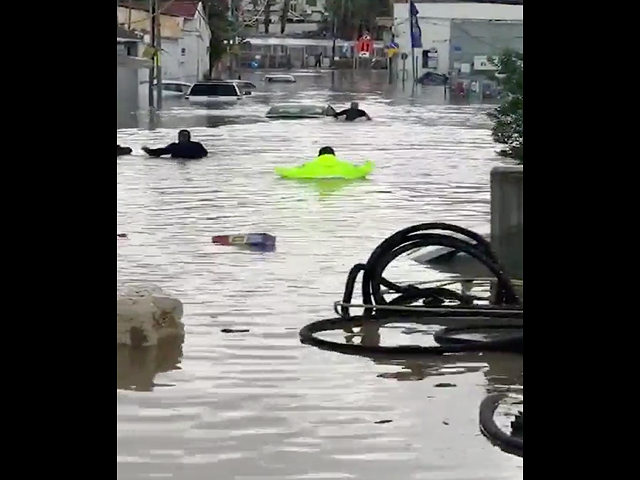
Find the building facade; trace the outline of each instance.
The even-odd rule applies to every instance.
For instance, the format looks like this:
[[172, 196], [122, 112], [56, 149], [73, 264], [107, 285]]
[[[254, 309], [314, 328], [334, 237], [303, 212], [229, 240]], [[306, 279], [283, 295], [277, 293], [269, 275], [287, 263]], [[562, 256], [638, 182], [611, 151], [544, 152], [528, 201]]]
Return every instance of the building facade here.
[[523, 34], [524, 8], [521, 0], [506, 0], [505, 3], [469, 2], [445, 2], [441, 1], [416, 3], [419, 14], [419, 21], [422, 32], [423, 48], [415, 51], [415, 63], [411, 58], [411, 36], [410, 7], [409, 3], [398, 3], [394, 5], [395, 28], [396, 40], [400, 47], [400, 54], [405, 53], [409, 56], [406, 62], [395, 62], [398, 68], [406, 71], [408, 78], [412, 78], [414, 73], [418, 79], [428, 71], [444, 74], [453, 73], [464, 75], [471, 75], [477, 70], [487, 70], [486, 59], [498, 55], [507, 48], [513, 49], [523, 52]]
[[147, 60], [140, 58], [144, 45], [141, 38], [133, 34], [122, 29], [118, 28], [117, 35], [117, 126], [129, 125], [140, 107], [140, 99], [139, 92], [140, 84], [148, 75], [148, 67], [152, 64]]
[[[168, 80], [181, 81], [194, 83], [204, 78], [209, 73], [211, 32], [208, 23], [203, 3], [198, 1], [183, 1], [161, 3], [161, 10], [162, 14], [158, 16], [160, 22], [162, 35], [162, 50], [160, 60], [164, 78]], [[148, 2], [122, 1], [118, 8], [118, 24], [123, 28], [130, 30], [138, 30], [145, 33], [144, 39], [145, 43], [150, 44], [151, 21], [149, 17]]]

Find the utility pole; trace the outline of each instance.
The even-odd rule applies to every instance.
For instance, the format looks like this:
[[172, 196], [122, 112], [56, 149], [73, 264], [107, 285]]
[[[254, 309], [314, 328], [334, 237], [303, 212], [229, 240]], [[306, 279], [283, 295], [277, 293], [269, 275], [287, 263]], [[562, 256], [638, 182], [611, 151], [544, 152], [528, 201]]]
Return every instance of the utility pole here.
[[239, 65], [238, 42], [239, 38], [238, 36], [239, 32], [240, 18], [239, 14], [240, 12], [240, 0], [230, 0], [229, 3], [231, 11], [230, 12], [231, 21], [234, 30], [234, 34], [230, 41], [230, 66], [229, 71], [230, 79], [234, 80], [237, 78]]
[[149, 108], [152, 112], [155, 108], [155, 96], [154, 91], [156, 76], [156, 49], [155, 51], [156, 43], [156, 34], [157, 30], [156, 25], [157, 20], [156, 11], [156, 0], [149, 0], [150, 30], [150, 44], [153, 53], [152, 62], [149, 71], [149, 88], [148, 92]]
[[157, 105], [157, 110], [162, 110], [163, 106], [163, 79], [162, 56], [162, 29], [160, 13], [161, 11], [160, 4], [160, 0], [155, 0], [156, 22], [156, 43], [155, 47], [156, 55], [156, 85], [157, 83], [156, 92], [157, 97], [156, 101]]
[[333, 17], [332, 34], [333, 38], [332, 51], [332, 55], [331, 64], [332, 68], [336, 68], [337, 52], [337, 43], [338, 23], [337, 12], [334, 5]]

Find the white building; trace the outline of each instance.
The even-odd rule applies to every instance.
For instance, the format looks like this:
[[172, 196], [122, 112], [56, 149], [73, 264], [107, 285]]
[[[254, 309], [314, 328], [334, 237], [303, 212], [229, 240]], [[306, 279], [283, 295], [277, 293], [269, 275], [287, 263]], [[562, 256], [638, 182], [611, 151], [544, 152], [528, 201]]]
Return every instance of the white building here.
[[[523, 51], [523, 31], [524, 9], [523, 5], [513, 5], [514, 1], [506, 2], [511, 4], [459, 2], [416, 3], [419, 14], [419, 21], [422, 32], [423, 48], [415, 52], [417, 69], [416, 73], [418, 78], [428, 71], [441, 73], [458, 72], [465, 74], [473, 74], [474, 69], [481, 69], [480, 65], [474, 65], [479, 58], [498, 55], [507, 48]], [[400, 47], [400, 52], [410, 55], [404, 66], [402, 61], [396, 62], [396, 66], [401, 69], [406, 68], [409, 78], [412, 78], [414, 63], [411, 59], [410, 3], [396, 3], [394, 8], [396, 40]]]
[[[203, 4], [199, 1], [180, 0], [161, 2], [160, 7], [162, 14], [158, 17], [161, 25], [162, 37], [162, 50], [160, 60], [164, 79], [177, 81], [194, 82], [201, 80], [209, 73], [210, 61], [210, 50], [211, 34]], [[151, 22], [148, 7], [149, 1], [138, 1], [122, 0], [118, 9], [118, 22], [121, 27], [130, 30], [137, 30], [145, 33], [145, 43], [150, 44], [150, 38]]]
[[139, 108], [139, 88], [140, 82], [148, 78], [148, 72], [147, 68], [151, 65], [150, 61], [139, 57], [144, 47], [141, 38], [129, 32], [119, 29], [117, 31], [117, 125], [127, 125], [130, 118], [135, 115]]

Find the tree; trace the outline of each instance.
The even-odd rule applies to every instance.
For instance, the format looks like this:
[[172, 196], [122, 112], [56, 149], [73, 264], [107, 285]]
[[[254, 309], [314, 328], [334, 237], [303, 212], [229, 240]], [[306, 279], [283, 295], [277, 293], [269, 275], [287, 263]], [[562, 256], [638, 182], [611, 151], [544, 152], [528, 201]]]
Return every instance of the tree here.
[[326, 9], [327, 16], [336, 24], [336, 31], [339, 38], [351, 40], [365, 30], [370, 31], [375, 30], [377, 17], [391, 16], [391, 6], [389, 0], [327, 0]]
[[291, 0], [284, 0], [284, 1], [281, 18], [281, 34], [284, 35], [286, 31], [288, 23], [290, 8], [291, 10]]
[[506, 147], [500, 152], [502, 156], [516, 160], [520, 163], [524, 164], [523, 153], [523, 90], [523, 53], [512, 51], [505, 51], [495, 62], [500, 71], [498, 77], [506, 97], [502, 104], [493, 112], [489, 114], [494, 123], [493, 132], [493, 137], [496, 142]]
[[272, 22], [271, 18], [274, 4], [274, 0], [265, 0], [264, 12], [265, 20], [264, 19], [265, 34], [269, 35], [270, 31], [270, 27]]
[[215, 65], [228, 53], [228, 42], [234, 37], [233, 33], [233, 25], [229, 17], [229, 9], [228, 0], [204, 0], [208, 21], [212, 36], [210, 46], [210, 68], [212, 72]]

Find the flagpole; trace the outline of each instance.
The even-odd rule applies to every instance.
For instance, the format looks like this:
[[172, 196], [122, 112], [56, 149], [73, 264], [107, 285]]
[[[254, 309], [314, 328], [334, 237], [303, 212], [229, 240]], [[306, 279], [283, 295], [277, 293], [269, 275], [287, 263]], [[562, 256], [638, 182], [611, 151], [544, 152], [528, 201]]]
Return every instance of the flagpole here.
[[419, 21], [419, 12], [414, 0], [409, 1], [409, 15], [410, 13], [409, 22], [410, 20], [412, 62], [413, 78], [414, 88], [418, 78], [418, 72], [419, 60], [416, 56], [416, 51], [423, 48], [422, 32]]
[[413, 81], [414, 85], [415, 85], [417, 78], [416, 67], [417, 69], [416, 61], [416, 57], [415, 52], [416, 54], [416, 49], [412, 47], [412, 54], [411, 52], [412, 58], [412, 67]]

